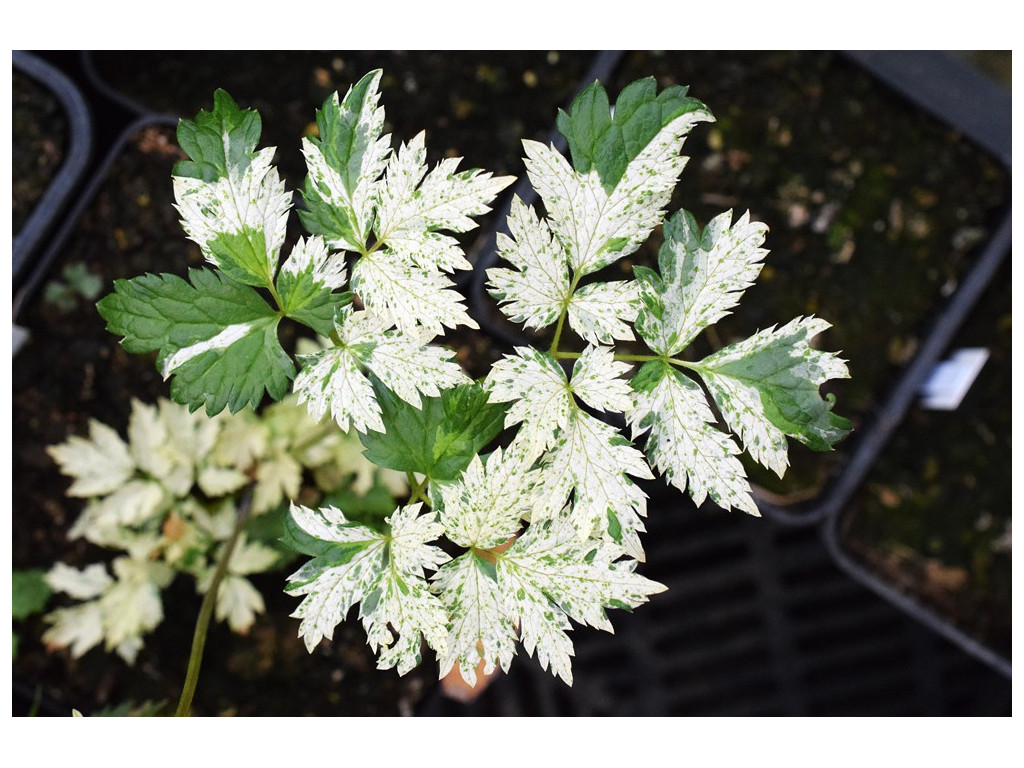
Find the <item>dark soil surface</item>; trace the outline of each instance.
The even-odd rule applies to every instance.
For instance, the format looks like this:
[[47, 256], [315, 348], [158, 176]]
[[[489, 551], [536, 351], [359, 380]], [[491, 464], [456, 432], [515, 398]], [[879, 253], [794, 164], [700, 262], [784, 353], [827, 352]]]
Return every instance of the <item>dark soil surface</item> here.
[[842, 534], [850, 551], [883, 578], [916, 596], [1006, 658], [1011, 658], [1012, 562], [1010, 541], [1012, 480], [1008, 467], [1011, 450], [1011, 401], [1008, 395], [1011, 377], [1011, 270], [1008, 260], [951, 346], [950, 352], [966, 347], [988, 348], [990, 356], [960, 406], [953, 412], [916, 409], [877, 462], [865, 484], [843, 514]]
[[26, 75], [13, 71], [12, 76], [12, 201], [12, 233], [18, 234], [49, 184], [58, 172], [64, 154], [68, 127], [67, 118], [59, 101], [51, 92]]

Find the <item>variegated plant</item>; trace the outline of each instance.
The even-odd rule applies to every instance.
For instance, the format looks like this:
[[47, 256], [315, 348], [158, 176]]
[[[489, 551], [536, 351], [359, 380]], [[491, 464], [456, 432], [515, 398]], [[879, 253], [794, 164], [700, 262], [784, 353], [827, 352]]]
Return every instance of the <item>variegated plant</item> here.
[[[737, 455], [742, 449], [781, 475], [787, 466], [787, 436], [823, 451], [850, 431], [818, 391], [823, 381], [848, 375], [843, 361], [810, 345], [827, 323], [806, 317], [721, 349], [699, 362], [683, 355], [696, 336], [730, 310], [761, 270], [765, 226], [724, 212], [702, 228], [683, 210], [665, 221], [667, 206], [687, 159], [679, 153], [690, 129], [713, 116], [677, 85], [658, 92], [652, 77], [624, 88], [613, 108], [599, 82], [585, 89], [558, 119], [572, 158], [538, 142], [524, 141], [527, 172], [544, 206], [544, 217], [516, 197], [497, 248], [510, 266], [489, 270], [489, 289], [509, 317], [531, 329], [555, 328], [546, 349], [519, 346], [476, 383], [436, 338], [455, 326], [476, 327], [448, 274], [470, 266], [452, 233], [466, 232], [511, 180], [476, 171], [457, 172], [458, 160], [444, 160], [428, 171], [423, 133], [393, 150], [379, 102], [380, 72], [372, 72], [317, 112], [317, 134], [302, 143], [308, 170], [299, 217], [309, 233], [279, 265], [290, 199], [270, 162], [273, 149], [257, 150], [260, 118], [218, 91], [213, 109], [179, 125], [179, 141], [191, 158], [175, 167], [174, 189], [185, 228], [210, 263], [184, 279], [163, 275], [118, 282], [99, 310], [130, 351], [153, 351], [176, 400], [212, 414], [282, 397], [289, 385], [313, 415], [359, 431], [367, 459], [407, 475], [411, 490], [380, 530], [357, 523], [344, 507], [292, 505], [284, 539], [311, 558], [289, 578], [287, 592], [299, 597], [299, 632], [311, 650], [356, 607], [381, 668], [412, 669], [427, 645], [437, 655], [442, 675], [455, 668], [466, 681], [509, 664], [519, 642], [550, 671], [571, 683], [570, 621], [611, 630], [605, 609], [635, 607], [665, 588], [639, 574], [647, 496], [635, 481], [653, 478], [655, 470], [694, 499], [758, 514]], [[637, 267], [634, 280], [601, 281], [602, 269], [634, 252], [664, 222], [658, 271]], [[286, 317], [324, 337], [322, 349], [293, 361], [278, 341], [276, 327]], [[647, 433], [641, 449], [598, 413], [623, 415], [634, 440]], [[637, 334], [649, 353], [621, 352], [615, 346]], [[569, 349], [566, 322], [580, 343]], [[738, 439], [720, 429], [715, 410]]]
[[295, 554], [278, 540], [286, 501], [299, 495], [332, 498], [340, 493], [368, 512], [388, 513], [393, 499], [409, 492], [404, 475], [375, 467], [362, 456], [357, 436], [319, 425], [292, 396], [264, 409], [260, 417], [251, 412], [211, 417], [163, 399], [153, 406], [133, 399], [126, 441], [111, 427], [93, 419], [87, 436], [73, 436], [48, 451], [63, 473], [73, 479], [67, 495], [87, 502], [68, 535], [119, 554], [111, 562], [113, 577], [103, 562], [77, 568], [58, 561], [45, 576], [49, 587], [76, 600], [77, 604], [56, 608], [45, 617], [50, 625], [42, 638], [49, 648], [68, 648], [76, 658], [100, 644], [132, 664], [147, 637], [164, 619], [162, 592], [179, 575], [195, 579], [197, 592], [208, 593], [217, 565], [234, 533], [239, 506], [248, 504], [249, 524], [239, 534], [215, 596], [215, 617], [244, 635], [264, 608], [264, 598], [247, 577], [283, 567]]

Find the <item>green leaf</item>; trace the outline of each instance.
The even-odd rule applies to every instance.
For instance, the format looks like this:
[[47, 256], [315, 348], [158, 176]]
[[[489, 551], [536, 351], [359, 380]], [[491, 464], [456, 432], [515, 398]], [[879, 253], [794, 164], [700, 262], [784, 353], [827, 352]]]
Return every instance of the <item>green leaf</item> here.
[[308, 137], [302, 141], [309, 172], [303, 190], [305, 209], [299, 211], [300, 220], [310, 233], [323, 236], [332, 247], [361, 252], [366, 248], [373, 216], [373, 184], [383, 172], [389, 152], [389, 137], [380, 137], [384, 124], [384, 110], [378, 106], [381, 71], [376, 70], [367, 74], [340, 100], [337, 93], [331, 94], [317, 113], [318, 137]]
[[607, 95], [602, 85], [596, 81], [581, 92], [573, 102], [568, 113], [559, 110], [557, 126], [568, 142], [574, 166], [577, 172], [584, 174], [596, 169], [606, 192], [610, 193], [622, 178], [630, 162], [638, 156], [664, 127], [683, 114], [701, 111], [707, 113], [707, 107], [700, 101], [688, 96], [686, 87], [672, 86], [657, 94], [656, 82], [653, 76], [632, 82], [620, 93], [612, 113]]
[[769, 443], [768, 436], [777, 431], [795, 438], [814, 450], [827, 451], [851, 432], [851, 421], [832, 412], [834, 398], [821, 398], [819, 386], [829, 379], [850, 377], [845, 363], [834, 354], [814, 350], [809, 340], [831, 325], [820, 318], [796, 318], [780, 329], [769, 328], [745, 340], [723, 348], [699, 363], [698, 369], [731, 428], [740, 434], [754, 458], [777, 471], [785, 466], [784, 457], [764, 456], [756, 449]]
[[242, 231], [222, 233], [207, 243], [217, 265], [226, 275], [243, 284], [264, 287], [271, 284], [272, 276], [268, 271], [270, 267], [266, 253], [266, 247], [263, 232], [246, 227]]
[[226, 91], [219, 89], [214, 93], [214, 107], [212, 111], [201, 110], [194, 120], [180, 119], [177, 130], [177, 140], [180, 147], [189, 155], [190, 159], [178, 162], [173, 169], [173, 175], [190, 177], [212, 182], [221, 177], [227, 176], [229, 167], [244, 169], [250, 163], [261, 134], [261, 118], [255, 110], [242, 110]]
[[352, 299], [351, 291], [336, 293], [335, 289], [344, 285], [346, 274], [344, 254], [331, 254], [320, 236], [307, 239], [300, 239], [277, 275], [276, 286], [285, 315], [312, 328], [321, 336], [328, 337], [334, 329], [334, 323], [338, 310], [350, 304]]
[[39, 569], [12, 570], [12, 619], [17, 620], [22, 620], [42, 610], [53, 592], [45, 580], [45, 572]]
[[171, 388], [172, 399], [195, 410], [204, 405], [211, 416], [227, 407], [234, 413], [247, 405], [258, 406], [266, 392], [278, 400], [286, 393], [289, 380], [295, 376], [295, 367], [277, 339], [278, 314], [252, 289], [239, 284], [211, 270], [193, 270], [189, 272], [190, 283], [174, 275], [147, 275], [132, 279], [115, 281], [115, 292], [103, 298], [97, 306], [110, 331], [124, 337], [122, 345], [132, 353], [158, 351], [157, 365], [165, 377], [174, 376]]
[[496, 437], [503, 427], [507, 405], [489, 402], [485, 391], [475, 382], [443, 391], [440, 397], [424, 397], [422, 408], [417, 408], [396, 395], [375, 378], [374, 385], [386, 432], [372, 431], [360, 434], [366, 457], [377, 465], [405, 472], [417, 472], [433, 480], [448, 481], [457, 479], [475, 455]]

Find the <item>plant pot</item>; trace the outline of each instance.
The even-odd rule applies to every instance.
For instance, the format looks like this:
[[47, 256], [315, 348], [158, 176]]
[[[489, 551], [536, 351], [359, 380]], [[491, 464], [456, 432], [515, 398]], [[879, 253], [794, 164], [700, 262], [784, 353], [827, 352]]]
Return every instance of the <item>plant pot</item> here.
[[13, 51], [13, 138], [14, 186], [12, 191], [13, 277], [15, 288], [20, 283], [82, 179], [91, 155], [93, 138], [91, 116], [82, 95], [69, 79], [41, 59], [24, 51]]
[[1011, 565], [1010, 536], [1012, 481], [1008, 465], [1011, 451], [1010, 266], [1008, 259], [945, 351], [946, 357], [963, 348], [985, 349], [989, 356], [967, 394], [955, 410], [932, 410], [916, 403], [846, 506], [825, 519], [827, 543], [844, 571], [881, 593], [928, 626], [953, 640], [1009, 678], [1011, 673]]

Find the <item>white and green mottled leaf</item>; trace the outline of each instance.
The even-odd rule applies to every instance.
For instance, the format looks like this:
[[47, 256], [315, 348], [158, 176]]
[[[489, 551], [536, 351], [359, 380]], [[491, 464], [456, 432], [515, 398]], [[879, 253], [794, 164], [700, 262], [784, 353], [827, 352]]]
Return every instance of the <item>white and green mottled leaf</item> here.
[[496, 243], [499, 255], [516, 268], [494, 268], [487, 270], [489, 292], [500, 302], [502, 311], [513, 321], [523, 323], [526, 328], [542, 328], [555, 323], [569, 298], [570, 278], [569, 267], [565, 252], [554, 240], [546, 223], [538, 217], [533, 207], [525, 205], [517, 195], [513, 200], [507, 220], [510, 236], [498, 232]]
[[576, 408], [566, 376], [557, 362], [548, 355], [530, 347], [516, 347], [514, 355], [508, 355], [493, 365], [483, 384], [492, 402], [512, 402], [505, 419], [506, 428], [521, 423], [517, 438], [527, 455], [536, 458], [554, 442], [559, 431], [567, 426], [570, 414]]
[[463, 298], [453, 287], [453, 281], [437, 270], [422, 268], [409, 259], [387, 249], [362, 257], [353, 268], [352, 287], [359, 295], [367, 309], [388, 320], [402, 330], [408, 331], [425, 330], [436, 336], [442, 334], [445, 328], [464, 326], [479, 328], [478, 324], [468, 315]]
[[698, 506], [708, 497], [725, 509], [736, 507], [753, 515], [759, 515], [742, 465], [736, 456], [740, 449], [729, 436], [713, 426], [716, 420], [698, 384], [666, 364], [659, 362], [645, 364], [633, 382], [636, 392], [634, 409], [627, 414], [634, 438], [649, 429], [645, 451], [652, 465], [662, 473], [667, 481], [682, 491], [687, 491]]
[[361, 604], [360, 613], [371, 649], [379, 650], [378, 668], [387, 669], [395, 667], [402, 676], [421, 662], [421, 636], [439, 655], [447, 651], [447, 614], [440, 599], [432, 593], [425, 577], [425, 570], [435, 571], [450, 558], [437, 547], [427, 543], [438, 538], [444, 531], [435, 514], [420, 515], [422, 503], [398, 508], [387, 521], [390, 527], [390, 566], [370, 589], [378, 595], [371, 610], [365, 598]]
[[300, 239], [281, 268], [276, 283], [282, 310], [287, 316], [309, 326], [322, 335], [331, 333], [335, 312], [350, 301], [351, 295], [347, 293], [335, 293], [336, 289], [344, 286], [347, 276], [344, 254], [330, 251], [321, 236], [315, 236], [307, 239]]
[[391, 238], [386, 249], [399, 260], [406, 261], [427, 272], [449, 272], [471, 269], [472, 265], [466, 258], [461, 245], [454, 237], [433, 231], [411, 231], [398, 238]]
[[574, 171], [567, 160], [552, 148], [533, 141], [524, 141], [527, 171], [533, 185], [545, 203], [552, 232], [567, 252], [570, 265], [577, 275], [589, 274], [635, 251], [661, 221], [672, 192], [688, 159], [678, 155], [686, 135], [698, 121], [714, 119], [706, 111], [698, 110], [678, 116], [663, 127], [630, 162], [610, 193], [605, 190], [597, 169], [581, 174]]
[[337, 345], [303, 358], [303, 367], [296, 379], [294, 388], [300, 403], [305, 403], [314, 419], [319, 420], [329, 411], [344, 431], [353, 426], [358, 430], [384, 432], [385, 428], [373, 386], [364, 370], [372, 371], [386, 386], [412, 405], [420, 407], [422, 395], [437, 397], [442, 390], [469, 382], [468, 377], [452, 359], [454, 353], [450, 349], [426, 344], [429, 333], [418, 330], [408, 333], [389, 329], [389, 321], [370, 311], [355, 311], [348, 306], [338, 312], [336, 326]]
[[449, 631], [446, 654], [439, 656], [441, 678], [457, 665], [462, 678], [472, 686], [477, 682], [477, 667], [483, 664], [483, 674], [490, 674], [499, 666], [507, 672], [514, 655], [517, 636], [516, 628], [504, 605], [504, 600], [500, 591], [494, 563], [475, 553], [469, 552], [442, 566], [433, 578], [433, 589], [438, 592], [449, 618]]
[[315, 510], [293, 504], [291, 510], [292, 519], [307, 534], [322, 541], [340, 544], [309, 561], [291, 576], [286, 591], [294, 595], [306, 595], [293, 616], [303, 619], [299, 630], [310, 652], [322, 637], [332, 638], [334, 629], [355, 603], [360, 602], [360, 615], [371, 646], [380, 652], [379, 665], [385, 668], [397, 666], [402, 674], [420, 662], [419, 645], [421, 636], [439, 653], [445, 653], [446, 627], [444, 611], [438, 598], [429, 592], [424, 569], [436, 569], [448, 558], [440, 549], [427, 543], [437, 538], [443, 531], [434, 514], [420, 515], [421, 503], [398, 509], [388, 520], [390, 533], [382, 534], [360, 525], [350, 524], [340, 510], [331, 507]]
[[604, 611], [609, 607], [632, 608], [646, 602], [650, 595], [664, 591], [665, 587], [635, 573], [635, 560], [615, 562], [619, 549], [591, 540], [580, 541], [574, 526], [563, 516], [533, 524], [506, 552], [497, 555], [496, 570], [502, 597], [513, 622], [519, 625], [522, 641], [529, 654], [536, 655], [542, 666], [571, 685], [572, 681], [571, 665], [572, 643], [566, 633], [570, 628], [569, 619], [607, 631], [614, 631]]
[[267, 148], [258, 152], [250, 161], [240, 165], [229, 165], [226, 174], [213, 182], [186, 176], [173, 176], [173, 187], [177, 209], [182, 217], [182, 225], [190, 238], [198, 244], [206, 260], [222, 269], [233, 278], [247, 284], [268, 287], [276, 274], [278, 254], [284, 239], [291, 198], [272, 163], [275, 148]]
[[92, 418], [89, 423], [89, 439], [73, 435], [63, 443], [47, 448], [47, 452], [57, 463], [62, 473], [75, 479], [66, 494], [73, 497], [85, 497], [100, 496], [114, 491], [135, 475], [136, 465], [128, 445], [114, 429]]
[[642, 561], [645, 557], [639, 536], [645, 529], [641, 518], [646, 515], [646, 495], [628, 476], [651, 480], [653, 475], [642, 454], [613, 428], [582, 411], [576, 411], [571, 416], [568, 426], [547, 456], [542, 469], [542, 478], [538, 485], [544, 488], [544, 495], [534, 511], [533, 521], [560, 516], [569, 493], [573, 492], [573, 502], [567, 514], [581, 541], [595, 536], [613, 541], [632, 557]]
[[733, 224], [731, 210], [715, 217], [702, 232], [691, 213], [680, 210], [665, 225], [665, 240], [659, 253], [660, 278], [649, 271], [638, 274], [643, 306], [636, 321], [637, 330], [655, 352], [673, 357], [684, 350], [698, 333], [724, 316], [737, 304], [744, 291], [756, 280], [767, 252], [762, 246], [767, 229], [763, 223], [750, 221], [749, 212], [745, 213]]
[[438, 398], [442, 391], [472, 381], [454, 360], [455, 354], [450, 348], [428, 344], [429, 334], [386, 331], [379, 336], [375, 345], [366, 352], [360, 352], [360, 359], [381, 381], [385, 386], [407, 402], [417, 407], [421, 405], [421, 395]]
[[817, 351], [809, 345], [813, 337], [831, 326], [819, 317], [796, 318], [784, 327], [766, 329], [745, 340], [723, 348], [699, 363], [697, 367], [727, 423], [741, 438], [747, 451], [759, 462], [782, 475], [787, 464], [785, 435], [789, 435], [817, 450], [828, 450], [850, 432], [850, 422], [832, 412], [832, 401], [821, 397], [819, 387], [829, 379], [850, 377], [847, 366], [836, 354]]
[[299, 397], [299, 402], [306, 404], [311, 416], [319, 421], [329, 412], [340, 428], [346, 431], [353, 428], [364, 432], [368, 430], [383, 431], [384, 427], [372, 384], [360, 368], [358, 356], [348, 347], [333, 347], [301, 360], [303, 367], [295, 379], [294, 390]]
[[330, 247], [363, 253], [370, 235], [376, 201], [375, 183], [384, 171], [390, 152], [390, 136], [381, 136], [385, 120], [384, 109], [378, 105], [381, 70], [376, 70], [367, 74], [340, 99], [337, 92], [331, 95], [317, 112], [318, 138], [303, 139], [303, 153], [306, 159], [308, 175], [303, 193], [307, 209], [300, 212], [300, 218], [311, 233], [324, 236]]
[[389, 162], [385, 174], [385, 182], [378, 186], [378, 204], [375, 231], [379, 240], [398, 250], [397, 243], [410, 235], [416, 236], [425, 231], [466, 232], [478, 225], [472, 217], [484, 215], [490, 211], [490, 204], [498, 194], [513, 181], [513, 177], [494, 177], [489, 173], [476, 170], [456, 172], [462, 158], [445, 158], [427, 174], [425, 134], [421, 131], [407, 145], [403, 144]]
[[529, 471], [531, 464], [515, 452], [504, 452], [499, 448], [489, 456], [485, 463], [476, 455], [457, 482], [432, 485], [432, 490], [440, 495], [442, 502], [440, 516], [447, 538], [462, 547], [488, 549], [500, 546], [517, 533], [521, 526], [521, 519], [530, 514], [536, 473]]
[[607, 412], [624, 412], [632, 407], [632, 391], [627, 380], [620, 378], [631, 369], [631, 364], [614, 360], [614, 351], [611, 347], [587, 346], [574, 365], [571, 381], [571, 391], [593, 408]]
[[337, 344], [300, 359], [303, 367], [295, 379], [294, 388], [299, 404], [305, 403], [313, 419], [320, 422], [328, 411], [344, 432], [353, 427], [361, 432], [369, 429], [383, 431], [384, 427], [372, 385], [363, 370], [365, 351], [373, 347], [382, 336], [388, 323], [371, 312], [361, 311], [357, 312], [348, 307], [339, 311], [336, 322]]
[[641, 305], [638, 287], [634, 281], [592, 282], [574, 293], [569, 303], [567, 316], [570, 325], [583, 339], [592, 344], [613, 344], [615, 340], [634, 340], [634, 335], [627, 323], [634, 323]]

